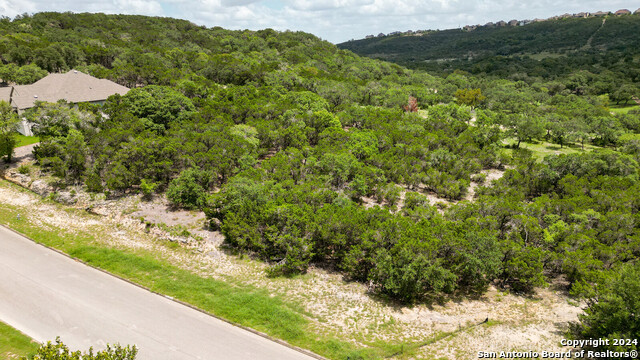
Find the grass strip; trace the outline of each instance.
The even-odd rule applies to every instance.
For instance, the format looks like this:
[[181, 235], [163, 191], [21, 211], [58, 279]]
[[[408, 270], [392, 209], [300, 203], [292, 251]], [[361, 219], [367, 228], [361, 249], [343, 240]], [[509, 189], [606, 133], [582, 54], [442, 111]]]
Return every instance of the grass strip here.
[[630, 111], [633, 110], [640, 109], [640, 105], [636, 104], [627, 104], [625, 105], [614, 105], [609, 107], [610, 111], [616, 114], [626, 114]]
[[10, 326], [0, 321], [0, 359], [16, 359], [18, 358], [32, 356], [40, 346], [40, 344], [33, 340], [31, 338]]

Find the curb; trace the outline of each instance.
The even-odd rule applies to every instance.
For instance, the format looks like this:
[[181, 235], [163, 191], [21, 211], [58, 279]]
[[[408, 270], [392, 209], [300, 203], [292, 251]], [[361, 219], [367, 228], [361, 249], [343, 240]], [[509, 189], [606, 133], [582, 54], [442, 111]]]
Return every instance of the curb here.
[[84, 265], [118, 279], [124, 281], [141, 289], [197, 311], [201, 313], [242, 329], [259, 336], [284, 346], [303, 354], [319, 360], [329, 360], [310, 351], [290, 344], [283, 340], [272, 337], [267, 334], [248, 327], [244, 326], [210, 313], [193, 305], [172, 297], [152, 290], [144, 286], [103, 269], [89, 264], [82, 260], [71, 256], [68, 254], [60, 250], [38, 242], [30, 237], [15, 230], [1, 223], [0, 227], [4, 228], [22, 237], [27, 239], [35, 244], [43, 247]]

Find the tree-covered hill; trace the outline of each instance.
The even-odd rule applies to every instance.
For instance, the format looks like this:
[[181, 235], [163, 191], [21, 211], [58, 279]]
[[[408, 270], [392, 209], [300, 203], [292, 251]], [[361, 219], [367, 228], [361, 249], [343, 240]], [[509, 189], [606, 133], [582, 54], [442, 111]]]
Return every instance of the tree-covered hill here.
[[[74, 68], [133, 88], [126, 96], [111, 96], [103, 106], [43, 103], [26, 113], [41, 141], [34, 153], [40, 167], [59, 189], [71, 186], [113, 198], [138, 191], [148, 198], [163, 193], [174, 206], [205, 211], [210, 227], [222, 231], [228, 245], [269, 262], [272, 275], [301, 273], [313, 264], [343, 273], [348, 279], [369, 283], [371, 290], [393, 301], [415, 302], [482, 293], [491, 283], [520, 294], [560, 278], [576, 296], [611, 299], [604, 284], [613, 280], [625, 282], [617, 273], [633, 274], [640, 252], [640, 111], [613, 112], [612, 105], [626, 106], [639, 93], [634, 79], [621, 80], [620, 60], [633, 73], [637, 59], [616, 58], [615, 64], [602, 71], [574, 69], [559, 79], [523, 74], [502, 78], [478, 76], [459, 71], [440, 77], [387, 62], [362, 57], [302, 32], [238, 31], [202, 27], [180, 20], [121, 15], [41, 13], [0, 21], [0, 78], [9, 83], [30, 83], [50, 72]], [[519, 28], [486, 30], [486, 39], [497, 52], [507, 41], [520, 52], [528, 35], [541, 52], [546, 42], [525, 31], [530, 26], [541, 34], [560, 33], [566, 38], [555, 41], [554, 49], [566, 51], [568, 37], [586, 42], [599, 25], [589, 19], [535, 24]], [[637, 335], [615, 325], [581, 333], [600, 337]], [[634, 16], [607, 19], [624, 40], [627, 20], [636, 26]], [[501, 180], [485, 181], [485, 174], [491, 169], [505, 171]], [[546, 157], [523, 148], [536, 145], [551, 154]], [[605, 42], [598, 32], [591, 41], [592, 51]], [[620, 41], [607, 51], [632, 51]], [[0, 125], [13, 116], [1, 107]], [[453, 31], [440, 36], [477, 36]], [[1, 126], [0, 141], [6, 137], [8, 126]], [[585, 26], [592, 32], [587, 38], [578, 29]], [[448, 203], [434, 206], [433, 197]], [[592, 321], [600, 319], [595, 306]], [[503, 40], [490, 40], [497, 33]]]
[[480, 26], [474, 29], [455, 29], [440, 31], [430, 31], [422, 34], [385, 36], [342, 43], [338, 47], [350, 50], [358, 54], [392, 61], [409, 67], [441, 72], [463, 69], [476, 74], [483, 73], [505, 77], [518, 73], [525, 73], [531, 76], [553, 77], [568, 74], [576, 70], [581, 69], [599, 73], [606, 69], [639, 82], [640, 39], [637, 35], [640, 31], [640, 15], [619, 16], [611, 15], [606, 17], [568, 18], [535, 22], [521, 26]]

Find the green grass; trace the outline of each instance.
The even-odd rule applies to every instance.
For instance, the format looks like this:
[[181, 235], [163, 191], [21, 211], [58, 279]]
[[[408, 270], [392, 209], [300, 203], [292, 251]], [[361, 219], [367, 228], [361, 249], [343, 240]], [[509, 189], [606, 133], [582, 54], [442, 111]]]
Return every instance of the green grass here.
[[25, 136], [21, 134], [17, 134], [17, 142], [18, 140], [16, 147], [19, 147], [37, 143], [40, 141], [38, 137], [32, 136]]
[[632, 140], [640, 140], [640, 134], [628, 133], [626, 133], [622, 135], [617, 139], [621, 142], [624, 142]]
[[[520, 148], [525, 148], [532, 151], [533, 155], [538, 161], [542, 161], [546, 156], [553, 155], [580, 153], [591, 151], [602, 148], [589, 144], [585, 144], [583, 150], [580, 144], [567, 144], [562, 147], [559, 145], [543, 141], [541, 142], [536, 142], [530, 143], [521, 141]], [[511, 138], [504, 141], [504, 145], [510, 146], [517, 143], [516, 140]]]
[[[519, 54], [516, 56], [529, 56], [530, 58], [538, 61], [550, 58], [556, 59], [567, 55], [564, 53], [553, 53], [545, 51], [538, 53], [529, 53]], [[512, 55], [511, 57], [515, 56], [516, 55]]]
[[[302, 307], [287, 301], [283, 297], [271, 294], [266, 291], [232, 281], [224, 281], [205, 278], [174, 266], [159, 255], [146, 250], [125, 250], [110, 248], [99, 243], [92, 234], [51, 227], [44, 228], [30, 224], [28, 210], [0, 203], [0, 223], [28, 236], [37, 242], [60, 250], [93, 266], [100, 268], [144, 286], [156, 292], [168, 295], [235, 323], [263, 332], [332, 359], [379, 359], [395, 353], [402, 347], [411, 345], [379, 343], [368, 344], [367, 348], [359, 347], [349, 342], [337, 338], [337, 335], [326, 334], [311, 330], [311, 321]], [[15, 188], [20, 191], [27, 191], [2, 180], [0, 186]], [[78, 210], [70, 209], [81, 216], [92, 216]]]
[[19, 357], [34, 355], [39, 346], [39, 344], [27, 336], [3, 322], [0, 322], [0, 359], [21, 358]]
[[627, 105], [611, 105], [609, 108], [610, 111], [617, 114], [626, 114], [630, 111], [636, 109], [640, 109], [640, 105], [633, 103], [631, 103]]

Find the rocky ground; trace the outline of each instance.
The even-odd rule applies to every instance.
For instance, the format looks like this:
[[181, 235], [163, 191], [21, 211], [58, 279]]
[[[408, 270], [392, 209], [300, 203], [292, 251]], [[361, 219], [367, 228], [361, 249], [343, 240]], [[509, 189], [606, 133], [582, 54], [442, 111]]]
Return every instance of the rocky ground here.
[[[534, 296], [524, 297], [503, 292], [493, 286], [479, 299], [451, 300], [441, 305], [421, 305], [406, 307], [386, 302], [369, 293], [366, 284], [345, 281], [340, 274], [312, 267], [307, 274], [292, 278], [273, 278], [266, 275], [267, 264], [244, 257], [233, 255], [224, 248], [222, 234], [206, 230], [203, 213], [171, 209], [161, 196], [146, 202], [138, 194], [112, 200], [86, 194], [79, 188], [56, 189], [53, 179], [42, 176], [27, 154], [16, 163], [2, 169], [5, 178], [34, 192], [27, 192], [0, 182], [0, 204], [7, 204], [29, 211], [28, 221], [43, 227], [54, 226], [73, 232], [88, 232], [100, 235], [98, 241], [119, 248], [144, 248], [155, 252], [177, 265], [202, 275], [248, 284], [279, 294], [304, 307], [318, 332], [334, 334], [352, 342], [365, 345], [377, 341], [419, 343], [423, 345], [417, 352], [416, 358], [473, 359], [479, 351], [535, 350], [560, 351], [559, 342], [570, 321], [575, 321], [581, 309], [573, 304], [560, 289], [553, 286], [538, 290]], [[486, 183], [502, 175], [498, 172], [488, 171]], [[55, 198], [66, 205], [43, 201], [42, 196]], [[80, 208], [84, 211], [67, 211], [68, 207]], [[177, 247], [166, 246], [170, 242], [182, 245]]]

